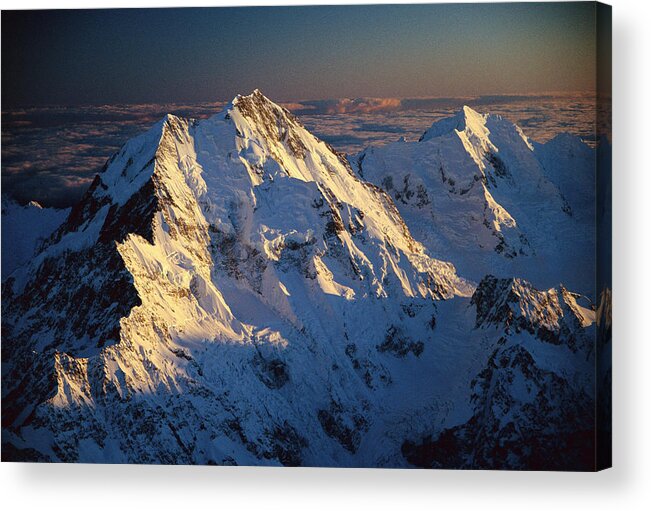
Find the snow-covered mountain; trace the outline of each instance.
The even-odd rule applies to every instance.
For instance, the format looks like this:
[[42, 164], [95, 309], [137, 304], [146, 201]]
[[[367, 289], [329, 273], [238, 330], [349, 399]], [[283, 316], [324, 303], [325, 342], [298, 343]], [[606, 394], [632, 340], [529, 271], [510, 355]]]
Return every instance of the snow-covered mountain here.
[[482, 370], [475, 375], [470, 383], [472, 410], [469, 420], [448, 428], [435, 428], [435, 435], [429, 434], [416, 440], [405, 440], [403, 452], [408, 461], [420, 467], [501, 468], [526, 467], [530, 469], [584, 470], [594, 464], [594, 407], [594, 311], [584, 299], [562, 288], [541, 292], [534, 289], [527, 283], [517, 279], [499, 279], [488, 275], [479, 285], [472, 299], [476, 309], [476, 328], [480, 331], [501, 334]]
[[[202, 122], [169, 116], [127, 144], [109, 160], [84, 197], [32, 258], [3, 279], [3, 360], [2, 383], [3, 459], [52, 461], [363, 466], [412, 466], [561, 468], [555, 452], [577, 453], [566, 467], [593, 469], [588, 431], [594, 430], [594, 309], [588, 299], [562, 288], [540, 291], [519, 278], [467, 278], [443, 254], [450, 244], [435, 245], [424, 233], [439, 230], [439, 224], [419, 225], [401, 205], [400, 198], [379, 173], [373, 174], [396, 199], [354, 173], [346, 158], [309, 133], [293, 115], [257, 92], [236, 98], [220, 113]], [[522, 133], [492, 127], [486, 118], [465, 110], [458, 119], [434, 125], [420, 144], [433, 146], [429, 154], [438, 156], [447, 185], [472, 201], [448, 200], [463, 219], [445, 230], [445, 237], [475, 235], [474, 213], [482, 213], [504, 253], [535, 251], [537, 237], [520, 229], [507, 209], [530, 211], [512, 196], [509, 203], [491, 183], [505, 180], [528, 199], [570, 215], [557, 187], [537, 174], [542, 167]], [[463, 154], [457, 151], [446, 126], [469, 118]], [[367, 151], [362, 167], [364, 177], [373, 156]], [[493, 140], [483, 129], [496, 131], [501, 138]], [[452, 452], [441, 458], [439, 443]]]
[[24, 206], [2, 195], [2, 241], [2, 276], [3, 280], [17, 268], [27, 262], [33, 257], [43, 241], [64, 222], [70, 210], [66, 209], [42, 208], [37, 202], [31, 202]]
[[595, 151], [573, 135], [562, 134], [543, 145], [530, 141], [517, 126], [499, 116], [479, 113], [465, 106], [457, 114], [434, 123], [417, 142], [400, 141], [380, 147], [372, 147], [351, 159], [359, 175], [381, 187], [391, 195], [412, 233], [436, 256], [453, 261], [462, 275], [477, 281], [489, 272], [503, 277], [520, 276], [543, 288], [562, 284], [596, 298], [594, 288], [595, 202]]

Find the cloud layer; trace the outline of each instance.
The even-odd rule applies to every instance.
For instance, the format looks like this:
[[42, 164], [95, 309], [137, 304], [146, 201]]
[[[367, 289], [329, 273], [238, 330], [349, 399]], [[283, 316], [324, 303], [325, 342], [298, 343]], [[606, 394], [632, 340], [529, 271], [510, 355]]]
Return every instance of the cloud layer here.
[[182, 116], [200, 118], [209, 116], [223, 108], [224, 103], [204, 103], [189, 105], [167, 104], [115, 105], [71, 107], [56, 106], [7, 110], [2, 112], [2, 191], [21, 202], [35, 200], [46, 206], [68, 207], [77, 201], [108, 158], [130, 138], [145, 130], [169, 112]]
[[354, 100], [307, 101], [294, 103], [290, 109], [299, 116], [306, 127], [341, 151], [351, 154], [361, 151], [369, 145], [380, 145], [403, 137], [407, 140], [417, 140], [432, 123], [457, 111], [464, 105], [468, 105], [481, 112], [488, 112], [501, 115], [519, 125], [530, 138], [543, 142], [562, 132], [569, 132], [582, 137], [589, 143], [594, 140], [595, 98], [589, 95], [559, 95], [519, 96], [491, 96], [456, 98], [401, 98], [387, 99], [365, 98]]
[[[169, 112], [185, 117], [204, 118], [219, 112], [224, 103], [199, 103], [195, 104], [153, 104], [68, 107], [56, 106], [7, 110], [2, 112], [2, 191], [22, 202], [34, 200], [48, 206], [68, 207], [78, 200], [106, 160], [130, 138], [146, 129]], [[382, 144], [403, 138], [414, 141], [435, 121], [451, 114], [466, 103], [479, 111], [499, 114], [519, 124], [528, 136], [539, 141], [544, 141], [563, 131], [574, 133], [588, 140], [594, 140], [595, 99], [585, 95], [499, 96], [469, 98], [367, 98], [299, 101], [283, 105], [298, 115], [307, 128], [342, 152], [353, 154], [372, 144]]]

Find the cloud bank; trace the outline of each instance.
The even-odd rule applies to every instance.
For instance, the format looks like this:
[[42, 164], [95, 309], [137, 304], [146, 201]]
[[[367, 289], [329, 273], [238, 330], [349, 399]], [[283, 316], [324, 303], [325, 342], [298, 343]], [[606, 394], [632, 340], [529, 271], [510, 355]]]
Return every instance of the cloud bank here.
[[[46, 206], [68, 207], [78, 200], [107, 159], [130, 138], [145, 130], [168, 113], [201, 119], [219, 112], [225, 103], [199, 103], [195, 104], [153, 104], [86, 106], [73, 107], [55, 106], [3, 110], [2, 115], [2, 192], [21, 202], [35, 200]], [[399, 139], [416, 140], [435, 121], [451, 114], [466, 103], [479, 111], [499, 114], [519, 124], [528, 136], [539, 141], [544, 141], [563, 131], [571, 132], [588, 140], [594, 140], [595, 99], [586, 95], [486, 96], [470, 98], [368, 98], [297, 101], [283, 105], [298, 116], [308, 129], [340, 151], [353, 155], [369, 145], [380, 145]]]

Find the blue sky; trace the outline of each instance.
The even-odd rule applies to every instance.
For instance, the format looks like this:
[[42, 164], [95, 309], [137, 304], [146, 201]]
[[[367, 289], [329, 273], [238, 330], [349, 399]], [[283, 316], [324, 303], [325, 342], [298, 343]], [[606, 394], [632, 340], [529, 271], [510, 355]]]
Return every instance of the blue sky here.
[[220, 101], [259, 88], [275, 101], [367, 96], [386, 97], [448, 96], [588, 90], [594, 87], [595, 65], [595, 31], [594, 2], [537, 4], [454, 4], [371, 6], [54, 11], [2, 11], [2, 95], [3, 105]]

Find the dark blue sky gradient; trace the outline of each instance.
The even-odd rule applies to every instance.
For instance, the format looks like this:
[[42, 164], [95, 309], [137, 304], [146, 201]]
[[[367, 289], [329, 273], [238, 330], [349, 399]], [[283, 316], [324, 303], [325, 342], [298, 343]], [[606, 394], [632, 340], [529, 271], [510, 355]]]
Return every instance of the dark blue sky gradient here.
[[378, 6], [101, 10], [75, 11], [2, 11], [2, 105], [220, 101], [259, 87], [272, 99], [281, 101], [366, 96], [394, 97], [445, 96], [587, 90], [594, 87], [595, 63], [595, 25], [593, 2], [545, 4], [458, 4]]

